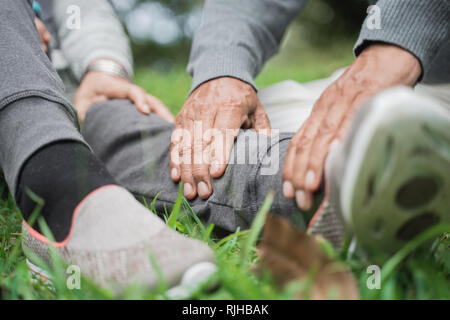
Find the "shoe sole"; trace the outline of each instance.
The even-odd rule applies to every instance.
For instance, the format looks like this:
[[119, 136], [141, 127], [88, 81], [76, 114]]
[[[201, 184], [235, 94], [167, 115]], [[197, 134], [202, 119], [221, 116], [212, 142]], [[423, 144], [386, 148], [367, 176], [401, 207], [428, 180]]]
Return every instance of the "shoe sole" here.
[[32, 276], [32, 282], [35, 283], [39, 283], [47, 287], [51, 290], [54, 291], [54, 286], [50, 276], [46, 271], [34, 264], [28, 259], [26, 259], [26, 263], [29, 270]]
[[434, 224], [450, 221], [450, 112], [429, 99], [413, 94], [411, 90], [404, 88], [395, 88], [373, 99], [370, 111], [360, 124], [352, 143], [351, 149], [346, 166], [351, 169], [344, 173], [340, 198], [344, 218], [356, 236], [358, 243], [366, 248], [388, 253], [396, 251], [415, 236]]
[[[165, 296], [170, 299], [188, 299], [193, 293], [206, 284], [217, 271], [217, 266], [210, 262], [201, 262], [191, 266], [185, 271], [179, 284], [176, 285], [170, 288], [166, 291]], [[43, 269], [34, 264], [28, 259], [26, 259], [27, 266], [32, 275], [33, 280], [41, 283], [47, 286], [54, 291], [54, 287], [51, 276]], [[214, 286], [218, 284], [215, 282], [213, 283], [209, 283], [209, 286]]]

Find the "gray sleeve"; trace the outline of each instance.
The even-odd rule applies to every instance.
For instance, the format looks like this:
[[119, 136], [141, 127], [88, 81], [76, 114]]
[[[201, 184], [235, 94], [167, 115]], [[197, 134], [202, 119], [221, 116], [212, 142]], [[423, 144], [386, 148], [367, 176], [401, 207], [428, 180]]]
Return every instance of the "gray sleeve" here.
[[260, 71], [263, 65], [271, 56], [277, 52], [280, 42], [288, 25], [304, 6], [306, 0], [205, 0], [201, 25], [195, 36], [192, 47], [188, 69], [193, 78], [191, 91], [204, 82], [222, 76], [231, 76], [244, 81], [255, 87], [253, 79]]
[[[448, 47], [450, 24], [450, 2], [446, 0], [379, 0], [376, 4], [380, 9], [380, 28], [374, 28], [374, 24], [371, 23], [371, 15], [368, 16], [363, 24], [361, 32], [354, 49], [356, 55], [358, 55], [372, 42], [378, 42], [391, 43], [409, 51], [419, 59], [423, 70], [422, 79], [433, 78], [436, 76], [429, 74], [431, 69], [435, 69], [436, 60], [442, 60], [437, 56], [441, 56], [445, 46]], [[447, 81], [450, 81], [448, 74]]]
[[[56, 0], [54, 3], [54, 17], [61, 48], [66, 58], [69, 62], [72, 70], [79, 81], [91, 61], [100, 58], [111, 59], [121, 64], [126, 70], [131, 77], [133, 74], [133, 64], [131, 51], [128, 39], [119, 20], [115, 14], [112, 6], [108, 0]], [[72, 17], [73, 11], [71, 6], [75, 6], [79, 8], [80, 15], [81, 19], [80, 28], [74, 28]]]

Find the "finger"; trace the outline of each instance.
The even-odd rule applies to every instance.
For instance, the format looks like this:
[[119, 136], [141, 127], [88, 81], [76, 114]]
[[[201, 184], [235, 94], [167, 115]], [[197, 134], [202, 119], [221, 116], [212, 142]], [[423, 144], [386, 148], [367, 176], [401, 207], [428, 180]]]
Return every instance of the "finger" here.
[[134, 103], [136, 107], [141, 113], [146, 114], [150, 114], [150, 107], [147, 102], [147, 94], [144, 90], [137, 86], [125, 80], [120, 78], [114, 77], [115, 81], [110, 81], [109, 85], [105, 87], [102, 91], [108, 98], [113, 99], [128, 99]]
[[196, 197], [197, 193], [195, 182], [193, 176], [193, 135], [194, 137], [193, 129], [193, 111], [188, 108], [185, 116], [183, 120], [183, 134], [181, 142], [180, 153], [180, 157], [181, 161], [180, 163], [181, 179], [184, 185], [183, 189], [185, 197], [188, 199], [192, 199]]
[[306, 191], [313, 192], [319, 188], [322, 180], [323, 170], [327, 154], [328, 154], [331, 143], [336, 137], [343, 120], [347, 111], [347, 103], [343, 102], [336, 102], [328, 111], [322, 122], [320, 123], [317, 134], [312, 145], [308, 160], [305, 176], [305, 181], [304, 185]]
[[297, 142], [296, 147], [296, 153], [294, 163], [294, 175], [293, 184], [295, 190], [305, 190], [305, 179], [313, 145], [315, 144], [319, 129], [327, 115], [328, 110], [332, 102], [328, 95], [322, 95], [322, 97], [316, 102], [310, 115], [302, 127], [302, 135]]
[[303, 136], [304, 131], [304, 127], [301, 127], [291, 141], [289, 146], [288, 151], [283, 169], [283, 192], [284, 196], [288, 199], [295, 199], [298, 207], [302, 210], [307, 211], [312, 207], [313, 202], [313, 198], [312, 194], [303, 190], [295, 190], [293, 183], [297, 146], [300, 140]]
[[144, 114], [148, 114], [151, 112], [151, 108], [149, 103], [148, 100], [148, 94], [142, 89], [141, 88], [130, 83], [125, 87], [126, 93], [126, 98], [130, 99], [135, 105], [140, 112]]
[[212, 188], [209, 170], [210, 165], [210, 149], [211, 137], [206, 135], [206, 134], [210, 132], [212, 127], [214, 116], [213, 112], [209, 104], [195, 105], [195, 119], [201, 119], [201, 121], [194, 121], [193, 154], [193, 160], [192, 173], [197, 189], [198, 194], [202, 199], [206, 199], [212, 194]]
[[171, 135], [170, 150], [170, 174], [171, 178], [174, 182], [178, 182], [181, 178], [181, 171], [180, 167], [181, 161], [180, 155], [181, 151], [181, 143], [184, 133], [182, 127], [182, 118], [180, 114], [176, 119], [174, 130]]
[[155, 97], [151, 95], [147, 94], [147, 101], [151, 111], [165, 120], [171, 123], [175, 123], [175, 118], [172, 114], [164, 104], [164, 103]]
[[47, 31], [46, 31], [43, 36], [44, 41], [47, 43], [49, 43], [51, 40], [51, 34]]
[[74, 103], [75, 108], [77, 111], [78, 118], [81, 123], [84, 122], [85, 116], [86, 113], [89, 106], [89, 101], [86, 99], [80, 99], [75, 105]]
[[293, 162], [293, 171], [292, 182], [295, 190], [304, 190], [304, 179], [309, 156], [311, 147], [313, 143], [317, 129], [317, 125], [311, 121], [306, 126], [302, 131], [302, 135], [298, 137], [295, 147], [295, 154]]
[[299, 190], [295, 192], [295, 197], [297, 205], [300, 209], [304, 211], [310, 211], [313, 205], [313, 197], [311, 193], [303, 191], [304, 190]]
[[253, 126], [256, 132], [267, 135], [272, 136], [270, 121], [263, 107], [259, 102], [254, 113], [253, 118], [254, 123]]
[[36, 28], [38, 32], [40, 39], [41, 43], [41, 47], [46, 54], [48, 49], [47, 46], [48, 45], [46, 45], [48, 41], [46, 40], [47, 38], [46, 33], [48, 33], [44, 24], [37, 18], [34, 19], [34, 20]]
[[310, 209], [312, 204], [312, 196], [305, 188], [305, 177], [308, 161], [317, 131], [318, 123], [320, 123], [319, 119], [310, 119], [304, 129], [296, 144], [293, 174], [293, 186], [295, 190], [295, 197], [299, 208], [306, 211]]
[[295, 196], [295, 190], [293, 186], [293, 175], [295, 156], [296, 145], [298, 140], [302, 133], [301, 134], [301, 128], [294, 136], [291, 140], [285, 160], [282, 173], [283, 181], [283, 192], [284, 196], [288, 199], [293, 199]]
[[51, 35], [47, 29], [45, 25], [42, 21], [37, 18], [35, 18], [34, 21], [41, 40], [43, 44], [45, 44], [51, 41]]
[[213, 128], [217, 129], [217, 133], [214, 137], [213, 142], [213, 150], [210, 173], [212, 177], [217, 178], [223, 175], [226, 169], [234, 142], [242, 125], [247, 119], [246, 115], [242, 116], [241, 108], [237, 105], [224, 105], [216, 115]]

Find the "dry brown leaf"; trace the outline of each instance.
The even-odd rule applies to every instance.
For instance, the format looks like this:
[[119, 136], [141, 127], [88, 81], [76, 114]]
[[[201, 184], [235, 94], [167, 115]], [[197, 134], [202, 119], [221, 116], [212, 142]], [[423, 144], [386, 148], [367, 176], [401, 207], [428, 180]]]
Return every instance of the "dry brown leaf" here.
[[[351, 272], [341, 263], [327, 256], [321, 247], [318, 237], [310, 235], [303, 231], [297, 229], [285, 218], [277, 216], [268, 216], [264, 229], [258, 252], [260, 257], [262, 266], [269, 269], [272, 273], [276, 281], [281, 285], [285, 285], [292, 281], [299, 280], [305, 280], [313, 274], [313, 281], [310, 288], [309, 297], [315, 300], [328, 299], [333, 292], [337, 299], [359, 299], [359, 294], [356, 281]], [[301, 293], [296, 297], [300, 299], [304, 297], [304, 293]]]

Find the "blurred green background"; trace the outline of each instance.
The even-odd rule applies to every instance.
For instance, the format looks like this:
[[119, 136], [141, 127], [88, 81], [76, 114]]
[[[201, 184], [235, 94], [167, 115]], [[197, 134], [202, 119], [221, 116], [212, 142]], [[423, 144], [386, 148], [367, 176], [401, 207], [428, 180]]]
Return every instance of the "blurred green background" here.
[[[137, 83], [162, 100], [175, 114], [180, 109], [189, 91], [191, 79], [185, 70], [189, 56], [191, 40], [200, 23], [203, 1], [199, 0], [111, 0], [131, 39], [135, 64], [135, 78]], [[310, 0], [285, 34], [279, 54], [270, 60], [256, 80], [257, 86], [262, 87], [282, 80], [291, 79], [302, 82], [329, 76], [336, 69], [350, 64], [353, 59], [352, 47], [358, 36], [361, 24], [366, 14], [367, 2], [363, 0]]]

